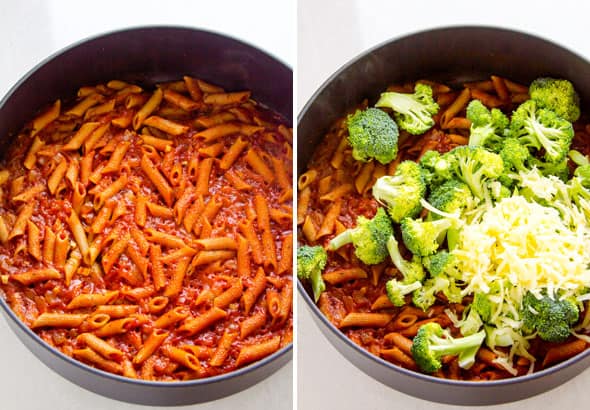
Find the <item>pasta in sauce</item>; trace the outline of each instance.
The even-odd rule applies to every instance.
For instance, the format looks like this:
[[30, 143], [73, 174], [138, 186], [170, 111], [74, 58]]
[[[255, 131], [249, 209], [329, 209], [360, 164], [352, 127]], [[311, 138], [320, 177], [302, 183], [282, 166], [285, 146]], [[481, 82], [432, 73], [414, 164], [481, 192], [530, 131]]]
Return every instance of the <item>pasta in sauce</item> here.
[[219, 87], [189, 76], [180, 81], [161, 84], [153, 91], [120, 81], [80, 88], [76, 102], [64, 108], [59, 100], [27, 125], [9, 150], [0, 172], [0, 292], [18, 317], [48, 343], [65, 354], [103, 370], [133, 378], [163, 381], [195, 379], [227, 373], [267, 356], [292, 342], [292, 132], [281, 117], [250, 99], [250, 91], [228, 92]]

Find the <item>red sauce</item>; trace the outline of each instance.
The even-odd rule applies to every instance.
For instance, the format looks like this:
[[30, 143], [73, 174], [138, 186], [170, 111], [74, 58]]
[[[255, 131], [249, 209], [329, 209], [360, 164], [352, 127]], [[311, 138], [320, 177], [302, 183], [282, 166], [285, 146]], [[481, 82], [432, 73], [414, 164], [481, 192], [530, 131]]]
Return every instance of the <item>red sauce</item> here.
[[[147, 304], [151, 298], [163, 294], [177, 265], [176, 259], [163, 264], [167, 283], [160, 289], [138, 298], [132, 296], [134, 291], [154, 286], [150, 263], [145, 279], [127, 252], [122, 253], [109, 271], [105, 272], [101, 263], [109, 247], [103, 248], [93, 267], [83, 262], [67, 285], [64, 276], [64, 268], [44, 259], [36, 260], [27, 250], [29, 233], [26, 228], [24, 233], [0, 245], [0, 291], [21, 320], [31, 327], [41, 313], [92, 314], [97, 307], [68, 309], [67, 305], [79, 294], [102, 294], [115, 289], [121, 292], [108, 305], [138, 305], [138, 310], [124, 332], [102, 339], [125, 354], [119, 364], [133, 367], [124, 375], [155, 380], [176, 380], [214, 376], [235, 370], [241, 348], [280, 338], [280, 347], [292, 342], [291, 296], [288, 301], [288, 314], [277, 319], [267, 312], [265, 323], [257, 330], [243, 339], [239, 337], [241, 322], [266, 308], [266, 290], [280, 293], [283, 288], [291, 289], [292, 268], [280, 272], [266, 261], [262, 264], [267, 279], [264, 291], [258, 296], [251, 312], [247, 315], [239, 298], [224, 309], [228, 316], [189, 337], [177, 331], [183, 321], [165, 327], [169, 334], [163, 344], [144, 363], [132, 364], [133, 359], [153, 330], [155, 320], [175, 307], [184, 306], [190, 314], [187, 320], [198, 317], [213, 307], [213, 298], [228, 289], [238, 278], [236, 255], [225, 260], [197, 266], [186, 274], [179, 293], [170, 297], [165, 309], [151, 314]], [[170, 153], [158, 149], [160, 161], [153, 164], [172, 187], [177, 200], [187, 188], [196, 186], [198, 175], [190, 176], [188, 170], [189, 162], [196, 157], [201, 161], [207, 157], [198, 150], [215, 143], [221, 143], [223, 147], [215, 157], [208, 181], [208, 191], [202, 198], [205, 204], [214, 197], [223, 206], [210, 222], [210, 237], [228, 237], [238, 240], [238, 223], [250, 218], [260, 242], [262, 234], [257, 222], [253, 201], [256, 193], [266, 198], [269, 208], [291, 213], [292, 203], [288, 191], [275, 180], [269, 184], [248, 165], [244, 158], [246, 151], [252, 148], [282, 162], [290, 182], [292, 165], [290, 133], [281, 117], [251, 101], [222, 106], [202, 104], [198, 110], [185, 112], [163, 99], [153, 115], [162, 115], [167, 109], [169, 120], [188, 127], [188, 131], [175, 136], [153, 127], [144, 126], [136, 131], [111, 124], [105, 134], [92, 149], [92, 171], [107, 164], [114, 148], [126, 140], [129, 144], [120, 172], [103, 174], [97, 184], [85, 183], [87, 194], [78, 214], [90, 243], [100, 237], [105, 238], [115, 231], [114, 241], [128, 234], [134, 229], [153, 229], [181, 239], [199, 255], [202, 250], [194, 241], [200, 237], [172, 218], [152, 215], [148, 211], [145, 227], [138, 227], [135, 218], [137, 198], [141, 193], [149, 202], [168, 208], [165, 200], [140, 166], [145, 144], [138, 134], [150, 132], [153, 136], [172, 141]], [[54, 195], [48, 191], [47, 181], [56, 166], [55, 159], [59, 155], [80, 169], [80, 158], [87, 154], [82, 146], [79, 150], [63, 152], [60, 147], [71, 139], [83, 122], [94, 121], [104, 124], [124, 115], [133, 116], [143, 105], [126, 108], [123, 92], [100, 85], [93, 88], [103, 102], [117, 98], [114, 111], [84, 119], [63, 113], [37, 134], [45, 144], [30, 171], [22, 165], [33, 140], [29, 127], [25, 127], [11, 148], [1, 168], [10, 172], [10, 177], [1, 187], [0, 214], [10, 232], [23, 204], [13, 201], [12, 197], [40, 184], [44, 188], [28, 202], [35, 205], [30, 221], [39, 229], [43, 246], [46, 228], [65, 233], [71, 244], [68, 253], [70, 259], [78, 246], [67, 221], [72, 208], [73, 190], [65, 175], [60, 183], [64, 186]], [[233, 133], [211, 142], [195, 136], [202, 127], [195, 124], [195, 119], [234, 111], [234, 122], [239, 120], [234, 110], [240, 110], [248, 125], [261, 125], [260, 130], [249, 136], [243, 133]], [[123, 173], [127, 173], [127, 184], [110, 199], [114, 210], [122, 207], [120, 215], [96, 235], [88, 230], [100, 210], [93, 208], [93, 198], [116, 181]], [[35, 327], [35, 331], [47, 342], [67, 355], [85, 347], [76, 337], [83, 332], [79, 327]], [[240, 135], [249, 144], [230, 169], [252, 188], [240, 191], [229, 182], [218, 161]], [[199, 345], [209, 352], [199, 359], [201, 369], [193, 372], [164, 353], [163, 346], [176, 346]], [[14, 279], [13, 275], [41, 268], [53, 268], [60, 272], [61, 278], [36, 282], [27, 286]], [[271, 218], [270, 227], [279, 262], [283, 245], [292, 232], [291, 221]], [[211, 366], [208, 356], [214, 355], [220, 339], [226, 331], [237, 335], [222, 365]], [[241, 277], [245, 292], [251, 285], [259, 265], [250, 257], [250, 276]], [[181, 182], [175, 184], [168, 171], [175, 164], [181, 171]], [[149, 262], [149, 255], [131, 238], [127, 246], [133, 247]], [[163, 258], [178, 249], [161, 245]], [[212, 296], [196, 303], [205, 292]], [[105, 368], [99, 364], [82, 359], [89, 364]], [[273, 170], [273, 164], [265, 160], [267, 167]], [[146, 99], [153, 93], [142, 92]], [[23, 177], [22, 187], [17, 181]]]

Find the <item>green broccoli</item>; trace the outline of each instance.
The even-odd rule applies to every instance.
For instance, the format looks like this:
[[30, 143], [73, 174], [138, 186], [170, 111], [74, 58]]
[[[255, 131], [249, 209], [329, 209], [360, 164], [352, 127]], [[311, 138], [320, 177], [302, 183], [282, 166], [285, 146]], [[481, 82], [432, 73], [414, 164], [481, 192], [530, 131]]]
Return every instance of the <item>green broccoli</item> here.
[[444, 218], [433, 221], [424, 221], [421, 219], [415, 220], [411, 218], [404, 218], [401, 222], [401, 226], [402, 238], [406, 246], [414, 255], [427, 256], [436, 252], [440, 245], [444, 240], [447, 230], [452, 226], [452, 222], [449, 218]]
[[540, 171], [542, 175], [547, 177], [552, 175], [557, 177], [566, 183], [569, 178], [570, 171], [567, 157], [561, 161], [556, 163], [546, 162], [533, 157], [529, 161], [529, 165], [531, 168], [534, 166]]
[[529, 148], [533, 148], [537, 150], [544, 149], [544, 157], [545, 161], [553, 163], [559, 163], [567, 156], [574, 134], [572, 124], [568, 121], [560, 117], [552, 111], [538, 107], [534, 100], [528, 100], [519, 106], [513, 113], [510, 126], [510, 136], [518, 139], [520, 143]]
[[[428, 201], [431, 205], [440, 210], [447, 213], [461, 213], [465, 210], [473, 209], [474, 204], [474, 199], [470, 189], [466, 184], [455, 179], [450, 179], [438, 186], [433, 188], [428, 198]], [[440, 217], [432, 213], [428, 214], [434, 219], [438, 219]]]
[[580, 104], [579, 97], [574, 88], [572, 83], [567, 80], [562, 79], [544, 78], [538, 78], [532, 82], [529, 88], [529, 93], [532, 99], [537, 103], [539, 107], [549, 109], [565, 120], [572, 122], [576, 121], [580, 116]]
[[329, 242], [329, 250], [335, 250], [347, 244], [352, 243], [355, 248], [355, 254], [363, 263], [371, 265], [383, 262], [388, 257], [387, 241], [393, 233], [393, 227], [391, 221], [386, 212], [383, 208], [378, 208], [376, 215], [370, 220], [362, 216], [357, 217], [357, 227], [346, 230], [335, 237]]
[[528, 170], [527, 163], [531, 158], [531, 154], [527, 147], [521, 144], [517, 138], [506, 138], [503, 142], [502, 147], [499, 153], [503, 161], [505, 170], [526, 171]]
[[461, 290], [456, 284], [454, 279], [444, 274], [440, 274], [426, 280], [421, 288], [418, 289], [414, 292], [412, 300], [415, 306], [425, 311], [429, 309], [436, 301], [436, 294], [440, 292], [447, 297], [448, 301], [452, 303], [460, 303], [462, 299]]
[[387, 248], [391, 259], [393, 263], [403, 276], [403, 282], [407, 284], [418, 281], [421, 282], [425, 279], [425, 273], [423, 267], [418, 257], [414, 257], [411, 262], [404, 260], [399, 250], [399, 245], [394, 235], [391, 235], [387, 243]]
[[436, 163], [440, 160], [441, 156], [440, 152], [439, 152], [435, 150], [428, 150], [422, 156], [419, 161], [419, 164], [424, 168], [430, 170], [434, 170], [435, 166], [436, 168]]
[[[583, 212], [588, 222], [590, 222], [590, 190], [586, 187], [589, 183], [587, 179], [584, 175], [586, 167], [585, 166], [576, 168], [578, 175], [573, 177], [568, 183], [567, 189], [570, 200]], [[583, 168], [582, 170], [578, 171], [579, 168]]]
[[419, 281], [415, 281], [407, 284], [394, 278], [393, 278], [386, 282], [386, 291], [388, 298], [395, 307], [403, 306], [405, 303], [405, 296], [413, 292], [421, 287], [423, 284]]
[[450, 157], [441, 154], [437, 151], [433, 150], [429, 150], [421, 157], [419, 162], [425, 174], [425, 180], [428, 186], [436, 186], [451, 178], [452, 178], [451, 167], [452, 162], [449, 161]]
[[579, 181], [582, 186], [587, 189], [590, 189], [590, 164], [586, 165], [583, 165], [576, 168], [574, 172], [574, 175]]
[[579, 166], [590, 165], [590, 161], [587, 156], [576, 150], [570, 150], [568, 154], [568, 156], [575, 164]]
[[417, 334], [414, 338], [411, 350], [412, 356], [423, 372], [432, 373], [442, 369], [441, 357], [448, 355], [459, 355], [458, 363], [460, 367], [467, 369], [471, 367], [475, 360], [475, 356], [485, 338], [485, 331], [481, 331], [472, 335], [460, 338], [454, 338], [436, 322], [430, 322], [420, 327]]
[[374, 108], [369, 108], [363, 111], [359, 110], [354, 114], [348, 117], [348, 130], [349, 134], [348, 139], [353, 149], [352, 154], [353, 158], [359, 161], [367, 162], [373, 158], [383, 164], [387, 164], [397, 157], [399, 131], [395, 122], [388, 114], [381, 110]]
[[504, 135], [509, 125], [509, 120], [501, 110], [494, 108], [490, 111], [478, 100], [472, 100], [468, 105], [466, 111], [466, 116], [471, 122], [469, 141], [469, 146], [475, 147], [480, 146], [488, 147], [494, 151], [499, 151], [498, 147], [501, 146]]
[[502, 184], [499, 180], [495, 180], [497, 181], [492, 181], [488, 184], [490, 192], [492, 197], [495, 201], [499, 201], [502, 199], [507, 198], [512, 196], [512, 193], [510, 189]]
[[423, 311], [427, 311], [436, 301], [436, 294], [449, 286], [449, 281], [441, 275], [434, 278], [430, 278], [425, 281], [423, 286], [415, 291], [413, 294], [412, 301], [415, 306], [423, 310]]
[[570, 334], [570, 330], [577, 321], [579, 317], [579, 309], [574, 299], [570, 298], [561, 298], [559, 293], [548, 294], [547, 290], [543, 289], [539, 298], [528, 290], [523, 299], [523, 304], [521, 312], [524, 326], [532, 331], [536, 331], [541, 339], [550, 342], [561, 342], [566, 340]]
[[413, 94], [408, 94], [393, 92], [385, 92], [381, 94], [380, 98], [375, 106], [391, 108], [394, 112], [394, 117], [399, 127], [414, 135], [422, 134], [431, 128], [435, 123], [433, 116], [438, 112], [439, 107], [433, 98], [432, 88], [428, 85], [422, 84], [416, 84]]
[[422, 260], [424, 266], [430, 274], [433, 277], [444, 274], [451, 276], [456, 276], [458, 272], [456, 267], [457, 261], [456, 257], [453, 253], [449, 253], [447, 250], [442, 250], [432, 255], [424, 257]]
[[300, 280], [305, 280], [310, 282], [312, 287], [315, 302], [317, 302], [321, 293], [326, 289], [322, 276], [322, 272], [326, 265], [327, 261], [327, 254], [324, 248], [320, 246], [302, 246], [297, 249], [297, 275]]
[[[483, 293], [478, 292], [474, 294], [473, 300], [471, 305], [471, 309], [478, 313], [479, 316], [483, 322], [489, 322], [492, 316], [493, 308], [493, 304], [488, 295]], [[494, 292], [498, 289], [491, 289], [490, 292]]]
[[487, 192], [487, 181], [491, 179], [495, 179], [502, 175], [504, 168], [502, 158], [497, 154], [491, 152], [482, 147], [459, 146], [445, 154], [454, 157], [453, 167], [453, 171], [456, 177], [467, 184], [471, 190], [472, 194], [479, 199], [485, 199]]
[[420, 164], [426, 173], [428, 174], [426, 178], [429, 185], [438, 185], [447, 180], [453, 178], [453, 167], [455, 163], [455, 158], [447, 153], [441, 155], [438, 151], [427, 151], [420, 159]]
[[463, 336], [468, 336], [475, 333], [479, 331], [483, 325], [483, 321], [475, 309], [469, 308], [464, 311], [464, 315], [462, 320], [460, 321], [459, 328], [460, 331]]
[[403, 218], [416, 216], [422, 209], [420, 201], [424, 196], [426, 189], [423, 172], [419, 164], [408, 160], [400, 163], [397, 168], [393, 176], [383, 176], [377, 179], [372, 189], [373, 197], [380, 203], [386, 206], [391, 219], [398, 224]]

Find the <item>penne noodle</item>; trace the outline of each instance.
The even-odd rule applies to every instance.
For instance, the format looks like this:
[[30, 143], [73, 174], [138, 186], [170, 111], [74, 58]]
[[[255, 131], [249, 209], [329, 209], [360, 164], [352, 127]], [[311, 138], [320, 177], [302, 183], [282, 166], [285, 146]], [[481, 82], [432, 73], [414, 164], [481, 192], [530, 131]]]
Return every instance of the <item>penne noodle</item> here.
[[252, 345], [247, 345], [241, 348], [236, 361], [236, 365], [240, 367], [267, 356], [273, 353], [279, 349], [281, 340], [279, 335], [265, 342], [259, 343]]
[[31, 325], [33, 329], [41, 327], [53, 327], [74, 328], [79, 327], [88, 315], [86, 314], [73, 314], [51, 313], [43, 313], [39, 315]]
[[150, 159], [144, 154], [141, 159], [141, 167], [142, 169], [150, 180], [156, 187], [164, 199], [164, 200], [168, 206], [171, 206], [174, 196], [172, 189], [168, 183], [164, 178], [160, 172], [156, 169]]
[[115, 361], [119, 361], [123, 358], [124, 354], [122, 351], [110, 345], [110, 344], [91, 333], [83, 333], [78, 336], [77, 340], [83, 343], [94, 351], [98, 353], [106, 359]]
[[214, 323], [222, 319], [226, 318], [227, 312], [217, 307], [213, 307], [208, 311], [198, 316], [194, 317], [190, 317], [185, 320], [182, 325], [178, 330], [181, 334], [184, 334], [188, 336], [192, 336], [200, 332]]
[[237, 104], [242, 103], [246, 101], [250, 98], [250, 91], [243, 91], [245, 92], [218, 93], [206, 94], [203, 98], [204, 104], [215, 105], [226, 105]]
[[385, 327], [392, 319], [393, 315], [384, 313], [371, 313], [355, 312], [351, 312], [342, 319], [339, 324], [339, 328], [352, 327]]
[[244, 339], [251, 335], [253, 335], [255, 332], [266, 324], [266, 309], [260, 309], [243, 321], [240, 325], [240, 339]]
[[183, 125], [167, 119], [154, 115], [144, 120], [143, 124], [157, 129], [171, 135], [176, 136], [186, 133], [188, 131], [189, 127]]
[[259, 155], [258, 155], [254, 149], [249, 149], [244, 157], [246, 161], [258, 175], [260, 175], [264, 181], [270, 184], [274, 181], [274, 175], [270, 168], [268, 167]]
[[251, 284], [247, 287], [242, 296], [242, 304], [243, 304], [245, 313], [248, 314], [249, 313], [259, 297], [263, 292], [265, 288], [266, 284], [266, 276], [264, 271], [260, 266]]
[[28, 251], [29, 254], [38, 261], [42, 259], [41, 247], [40, 230], [31, 220], [27, 221]]
[[243, 289], [242, 282], [240, 278], [236, 279], [232, 285], [222, 293], [214, 299], [213, 304], [216, 307], [223, 309], [229, 306], [233, 302], [239, 299], [242, 295]]
[[163, 98], [163, 92], [159, 87], [147, 101], [142, 107], [135, 115], [132, 121], [133, 129], [138, 130], [142, 126], [144, 121], [150, 114], [156, 110]]
[[248, 141], [244, 140], [240, 138], [236, 139], [229, 149], [226, 152], [222, 158], [219, 163], [219, 168], [223, 170], [228, 170], [233, 164], [241, 154], [249, 145]]
[[350, 268], [348, 269], [339, 269], [324, 273], [322, 276], [325, 281], [331, 284], [338, 284], [346, 282], [353, 280], [367, 278], [367, 274], [364, 269], [360, 268]]
[[119, 374], [123, 372], [122, 366], [118, 363], [114, 361], [105, 359], [103, 358], [93, 350], [89, 348], [85, 348], [83, 349], [77, 349], [73, 350], [73, 355], [77, 358], [88, 362], [102, 369], [112, 373]]
[[137, 353], [133, 360], [133, 364], [141, 364], [146, 361], [149, 357], [153, 355], [156, 350], [162, 345], [170, 333], [156, 327], [152, 332], [148, 338], [147, 338], [142, 347]]
[[27, 286], [38, 282], [42, 282], [54, 279], [60, 279], [61, 275], [58, 271], [52, 268], [43, 268], [39, 269], [35, 269], [19, 273], [13, 274], [10, 278], [22, 284]]
[[221, 337], [217, 345], [217, 348], [209, 361], [210, 366], [218, 367], [223, 365], [230, 353], [231, 346], [236, 339], [238, 334], [226, 331]]
[[[57, 100], [49, 109], [38, 116], [32, 121], [32, 125], [31, 136], [34, 137], [49, 124], [59, 117], [61, 109], [61, 101]], [[25, 165], [28, 169], [32, 168], [27, 167], [25, 161]]]
[[164, 291], [164, 296], [169, 297], [177, 296], [180, 292], [182, 288], [183, 281], [186, 275], [190, 260], [189, 258], [181, 258], [178, 262], [176, 267], [173, 272], [169, 282]]

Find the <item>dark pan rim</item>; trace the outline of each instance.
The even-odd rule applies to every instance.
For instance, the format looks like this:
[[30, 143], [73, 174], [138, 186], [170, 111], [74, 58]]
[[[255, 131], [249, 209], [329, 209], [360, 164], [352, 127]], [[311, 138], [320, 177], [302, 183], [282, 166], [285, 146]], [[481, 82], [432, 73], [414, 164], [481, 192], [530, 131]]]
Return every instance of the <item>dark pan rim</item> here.
[[[528, 382], [557, 372], [589, 356], [590, 348], [566, 360], [548, 368], [530, 374], [503, 379], [488, 381], [471, 381], [444, 379], [406, 369], [395, 365], [369, 352], [356, 344], [324, 316], [305, 289], [299, 278], [297, 286], [299, 292], [312, 312], [334, 336], [338, 337], [346, 345], [357, 353], [377, 364], [408, 377], [454, 387], [462, 387], [475, 386], [487, 388], [494, 388], [498, 386], [520, 384]], [[563, 46], [545, 38], [521, 31], [493, 26], [479, 25], [468, 26], [464, 25], [439, 27], [407, 33], [382, 42], [362, 52], [354, 57], [329, 76], [313, 94], [302, 108], [297, 119], [298, 126], [319, 95], [336, 79], [351, 66], [368, 55], [392, 43], [427, 33], [433, 33], [459, 30], [488, 31], [502, 32], [543, 42], [562, 49], [587, 62], [585, 58]]]
[[139, 25], [126, 28], [111, 30], [88, 36], [82, 39], [68, 45], [50, 54], [23, 75], [6, 93], [0, 101], [0, 111], [15, 91], [33, 74], [46, 64], [73, 49], [95, 40], [105, 37], [129, 32], [144, 31], [154, 31], [165, 30], [198, 32], [216, 37], [220, 39], [228, 40], [252, 49], [271, 58], [275, 62], [292, 72], [292, 67], [281, 59], [272, 53], [248, 42], [226, 34], [213, 30], [207, 30], [188, 26], [176, 25]]
[[[223, 374], [206, 378], [183, 381], [151, 381], [140, 379], [134, 379], [121, 376], [92, 367], [65, 354], [44, 341], [17, 317], [0, 293], [0, 305], [11, 320], [30, 338], [43, 348], [71, 365], [100, 377], [111, 379], [119, 382], [150, 387], [183, 388], [194, 386], [200, 386], [228, 381], [263, 367], [277, 359], [290, 353], [294, 347], [292, 342], [270, 355], [253, 363], [239, 369]], [[275, 62], [292, 71], [292, 68], [273, 55], [251, 44], [227, 35], [214, 31], [185, 26], [165, 25], [148, 25], [114, 30], [90, 36], [69, 45], [51, 54], [33, 67], [12, 86], [0, 102], [0, 111], [18, 88], [30, 78], [35, 72], [48, 63], [73, 49], [95, 40], [113, 35], [136, 31], [167, 30], [199, 32], [237, 43], [250, 48], [260, 53], [268, 55]]]

